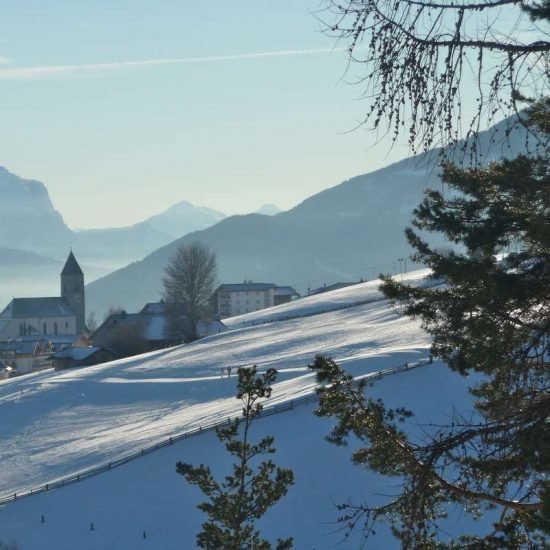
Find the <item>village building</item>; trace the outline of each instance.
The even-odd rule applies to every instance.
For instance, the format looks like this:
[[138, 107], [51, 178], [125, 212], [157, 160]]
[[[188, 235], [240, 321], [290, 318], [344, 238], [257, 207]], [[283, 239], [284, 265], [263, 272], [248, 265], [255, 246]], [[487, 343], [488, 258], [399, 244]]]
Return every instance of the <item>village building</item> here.
[[49, 336], [68, 335], [76, 337], [85, 330], [85, 310], [84, 275], [71, 250], [61, 273], [61, 297], [14, 298], [0, 314], [0, 341], [14, 340], [24, 336]]
[[126, 313], [125, 311], [113, 313], [96, 329], [92, 336], [92, 342], [94, 346], [106, 348], [119, 357], [160, 349], [181, 343], [182, 334], [173, 334], [170, 325], [170, 317], [171, 313], [168, 304], [160, 302], [146, 304], [139, 313]]
[[114, 354], [108, 350], [101, 348], [90, 346], [85, 347], [72, 347], [64, 349], [50, 356], [49, 358], [55, 370], [59, 370], [77, 367], [90, 366], [106, 362], [111, 361], [115, 358]]
[[60, 274], [60, 297], [13, 298], [0, 313], [0, 360], [11, 368], [18, 374], [23, 374], [51, 366], [50, 355], [77, 342], [85, 327], [85, 308], [84, 275], [76, 259], [71, 251]]
[[299, 295], [291, 286], [278, 286], [272, 283], [254, 283], [246, 280], [243, 284], [223, 284], [218, 287], [211, 300], [212, 307], [214, 314], [220, 318], [220, 319], [252, 312], [284, 303], [288, 302]]

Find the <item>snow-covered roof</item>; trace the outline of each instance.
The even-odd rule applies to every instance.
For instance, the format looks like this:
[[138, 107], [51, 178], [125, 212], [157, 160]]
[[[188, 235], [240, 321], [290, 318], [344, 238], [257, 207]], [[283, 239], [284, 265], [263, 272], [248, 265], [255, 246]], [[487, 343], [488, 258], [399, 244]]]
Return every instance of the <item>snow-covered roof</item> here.
[[51, 356], [52, 359], [63, 359], [84, 360], [94, 354], [102, 348], [90, 346], [88, 347], [70, 347], [56, 353]]
[[168, 311], [171, 304], [167, 304], [166, 302], [152, 302], [146, 304], [139, 313], [157, 314], [161, 313], [165, 313]]
[[41, 297], [37, 298], [14, 298], [0, 314], [0, 318], [8, 319], [12, 319], [34, 317], [52, 317], [75, 316], [74, 311], [65, 299], [60, 297]]
[[258, 291], [268, 290], [276, 287], [276, 285], [272, 283], [241, 283], [237, 284], [224, 284], [220, 285], [219, 289], [220, 291], [231, 292]]
[[142, 324], [143, 328], [143, 335], [147, 340], [154, 341], [165, 340], [169, 339], [167, 335], [167, 315], [163, 313], [154, 314], [143, 311], [139, 313], [117, 313], [110, 315], [108, 319], [97, 329], [96, 334], [100, 331], [106, 330], [107, 327], [138, 324]]
[[284, 295], [299, 296], [298, 292], [292, 287], [290, 286], [279, 286], [281, 287], [276, 287], [275, 292], [276, 295]]
[[0, 343], [0, 352], [12, 352], [16, 355], [33, 355], [36, 351], [40, 344], [36, 341], [12, 341], [14, 342]]

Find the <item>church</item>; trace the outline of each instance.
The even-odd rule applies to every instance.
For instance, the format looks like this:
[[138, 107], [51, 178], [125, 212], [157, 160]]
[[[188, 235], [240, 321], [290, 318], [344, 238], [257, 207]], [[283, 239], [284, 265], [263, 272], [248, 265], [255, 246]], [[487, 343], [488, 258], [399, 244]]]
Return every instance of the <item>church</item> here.
[[85, 330], [85, 308], [84, 275], [74, 255], [71, 251], [61, 272], [60, 278], [61, 288], [60, 297], [14, 298], [0, 314], [0, 342], [18, 339], [22, 337], [37, 336], [51, 337], [56, 336], [74, 336], [75, 338]]

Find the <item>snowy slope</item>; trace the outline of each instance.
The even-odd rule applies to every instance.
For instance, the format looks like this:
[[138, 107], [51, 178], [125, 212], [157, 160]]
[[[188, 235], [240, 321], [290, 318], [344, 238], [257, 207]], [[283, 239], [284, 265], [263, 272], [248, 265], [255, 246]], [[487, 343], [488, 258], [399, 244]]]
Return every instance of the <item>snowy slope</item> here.
[[[378, 289], [381, 280], [377, 279], [371, 281], [316, 295], [303, 297], [281, 305], [222, 320], [226, 326], [234, 328], [315, 315], [346, 308], [384, 300], [383, 296]], [[426, 284], [425, 278], [429, 273], [430, 269], [423, 269], [397, 276], [400, 280], [413, 285], [421, 285]]]
[[[0, 383], [0, 410], [4, 421], [0, 426], [0, 492], [5, 495], [111, 461], [188, 428], [239, 413], [240, 405], [235, 395], [235, 377], [222, 379], [220, 369], [257, 364], [261, 369], [272, 365], [281, 371], [272, 398], [276, 403], [314, 391], [315, 380], [305, 367], [317, 352], [329, 354], [357, 376], [414, 361], [427, 355], [428, 339], [416, 322], [401, 317], [377, 294], [375, 283], [365, 284], [286, 305], [286, 314], [294, 319], [237, 329], [189, 345], [89, 368], [58, 373], [45, 372]], [[194, 508], [201, 496], [174, 473], [175, 461], [206, 462], [217, 471], [227, 472], [227, 457], [211, 431], [155, 452], [106, 473], [71, 486], [26, 498], [0, 508], [0, 539], [18, 541], [21, 550], [89, 548], [192, 548], [202, 517]], [[333, 522], [337, 515], [334, 504], [354, 495], [359, 498], [366, 491], [390, 492], [376, 477], [350, 465], [350, 449], [336, 449], [322, 440], [331, 423], [314, 418], [309, 405], [257, 421], [257, 434], [273, 433], [276, 438], [276, 462], [294, 469], [297, 481], [287, 497], [265, 517], [266, 536], [296, 536], [296, 548], [330, 548], [342, 538]], [[395, 404], [419, 410], [421, 420], [444, 420], [467, 399], [465, 380], [436, 364], [379, 380], [372, 389]], [[371, 548], [391, 548], [394, 543], [385, 530]], [[321, 313], [330, 303], [342, 305], [346, 301], [364, 304]], [[307, 311], [316, 315], [297, 318]]]
[[[427, 356], [428, 339], [417, 324], [399, 316], [380, 297], [375, 284], [368, 283], [356, 287], [358, 300], [367, 294], [375, 300], [359, 306], [272, 324], [264, 324], [228, 332], [188, 345], [88, 368], [56, 372], [49, 371], [0, 383], [0, 412], [11, 421], [0, 424], [0, 453], [4, 467], [0, 471], [0, 496], [36, 486], [85, 468], [107, 462], [178, 433], [184, 428], [198, 427], [219, 416], [225, 417], [239, 411], [238, 404], [233, 402], [234, 386], [233, 381], [221, 377], [222, 369], [244, 366], [274, 367], [281, 371], [273, 400], [289, 399], [305, 391], [313, 392], [314, 380], [306, 368], [316, 353], [331, 355], [356, 373], [375, 371]], [[322, 295], [308, 299], [306, 306], [310, 312], [324, 309], [330, 297]], [[296, 301], [294, 308], [304, 308]]]
[[[0, 537], [18, 542], [20, 550], [80, 550], [153, 548], [159, 550], [191, 549], [195, 547], [194, 540], [204, 518], [195, 507], [204, 497], [174, 472], [177, 460], [210, 465], [218, 478], [228, 472], [231, 463], [212, 431], [201, 435], [162, 449], [119, 468], [77, 484], [15, 502], [0, 509]], [[312, 407], [302, 407], [260, 420], [253, 427], [253, 437], [274, 434], [277, 451], [273, 458], [277, 464], [293, 469], [297, 481], [284, 499], [268, 512], [260, 524], [263, 534], [272, 540], [284, 536], [294, 536], [296, 549], [359, 548], [360, 530], [341, 545], [343, 535], [335, 521], [338, 515], [335, 505], [349, 499], [360, 503], [367, 493], [371, 503], [378, 499], [377, 494], [394, 493], [399, 480], [389, 482], [350, 463], [351, 448], [337, 448], [323, 441], [331, 422], [319, 420], [312, 413]], [[377, 381], [371, 391], [394, 405], [406, 405], [416, 410], [415, 422], [446, 420], [451, 408], [464, 400], [466, 380], [452, 373], [441, 365], [436, 364]], [[392, 549], [398, 546], [385, 527], [380, 525], [366, 549]], [[447, 532], [455, 534], [464, 528], [464, 519], [456, 509], [444, 526]], [[41, 515], [45, 515], [45, 523], [41, 524]], [[93, 521], [94, 531], [89, 530]]]

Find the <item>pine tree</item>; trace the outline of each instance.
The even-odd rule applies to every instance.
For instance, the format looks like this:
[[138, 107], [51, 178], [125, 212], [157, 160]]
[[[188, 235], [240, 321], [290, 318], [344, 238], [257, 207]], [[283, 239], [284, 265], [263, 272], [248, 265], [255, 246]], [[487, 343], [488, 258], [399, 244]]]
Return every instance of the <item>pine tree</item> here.
[[[405, 410], [388, 410], [382, 402], [366, 398], [364, 385], [358, 384], [331, 360], [318, 356], [312, 366], [322, 383], [319, 416], [336, 416], [339, 420], [329, 439], [340, 444], [353, 432], [365, 445], [354, 453], [353, 460], [385, 475], [405, 478], [401, 492], [381, 507], [343, 505], [343, 516], [350, 526], [364, 519], [369, 533], [377, 519], [388, 518], [404, 547], [540, 548], [547, 544], [550, 527], [550, 270], [550, 160], [547, 148], [536, 158], [521, 156], [482, 168], [464, 169], [448, 164], [443, 168], [443, 179], [450, 188], [446, 196], [436, 190], [428, 191], [422, 204], [415, 211], [414, 227], [421, 230], [440, 233], [457, 246], [452, 252], [433, 247], [413, 229], [406, 229], [407, 238], [416, 251], [413, 259], [432, 268], [431, 279], [442, 283], [436, 288], [411, 287], [386, 276], [381, 290], [390, 298], [405, 304], [405, 315], [421, 318], [423, 326], [433, 338], [432, 354], [463, 375], [476, 372], [481, 380], [469, 388], [475, 403], [470, 415], [444, 426], [424, 445], [413, 443], [395, 421], [411, 414]], [[499, 512], [492, 531], [483, 536], [465, 534], [458, 540], [448, 542], [439, 539], [438, 522], [452, 503], [461, 505], [466, 513], [476, 517], [491, 509]], [[534, 103], [530, 118], [547, 138], [550, 125], [550, 101]]]
[[[269, 369], [262, 375], [258, 375], [255, 366], [251, 368], [238, 368], [238, 389], [237, 398], [243, 402], [242, 420], [235, 419], [226, 426], [217, 428], [216, 432], [219, 440], [224, 443], [227, 450], [236, 460], [232, 475], [226, 476], [222, 482], [216, 481], [209, 467], [202, 464], [197, 467], [179, 461], [176, 467], [177, 472], [185, 477], [190, 484], [197, 485], [209, 500], [198, 505], [198, 508], [207, 514], [208, 520], [202, 526], [202, 530], [197, 536], [197, 543], [200, 548], [214, 549], [239, 550], [243, 549], [266, 550], [271, 549], [271, 545], [267, 540], [261, 539], [259, 531], [255, 529], [254, 522], [265, 514], [269, 508], [283, 497], [294, 482], [294, 476], [291, 470], [278, 467], [270, 460], [263, 461], [254, 467], [255, 460], [264, 455], [275, 453], [273, 436], [266, 436], [257, 443], [251, 443], [249, 439], [251, 425], [261, 412], [263, 408], [261, 401], [271, 395], [271, 386], [275, 381], [277, 373], [276, 369]], [[292, 548], [292, 538], [278, 540], [276, 548], [280, 550]]]

